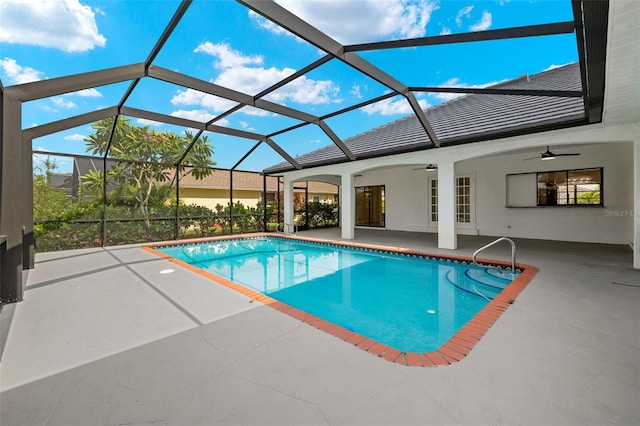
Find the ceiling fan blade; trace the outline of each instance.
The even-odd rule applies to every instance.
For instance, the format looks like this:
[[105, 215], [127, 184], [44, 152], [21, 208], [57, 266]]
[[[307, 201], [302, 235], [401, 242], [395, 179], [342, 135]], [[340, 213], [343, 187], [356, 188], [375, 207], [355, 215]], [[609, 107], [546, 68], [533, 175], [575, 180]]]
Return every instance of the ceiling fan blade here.
[[526, 158], [522, 160], [524, 161], [538, 159], [546, 160], [550, 160], [557, 157], [566, 156], [577, 156], [581, 154], [579, 153], [564, 153], [558, 154], [551, 152], [548, 148], [547, 150], [536, 157]]

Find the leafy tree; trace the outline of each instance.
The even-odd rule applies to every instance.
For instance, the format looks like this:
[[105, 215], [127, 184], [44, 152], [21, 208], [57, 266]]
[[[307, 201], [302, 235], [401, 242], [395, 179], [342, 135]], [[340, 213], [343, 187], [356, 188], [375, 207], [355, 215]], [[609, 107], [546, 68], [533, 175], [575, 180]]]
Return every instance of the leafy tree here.
[[[264, 219], [265, 215], [265, 205], [263, 201], [259, 201], [256, 206], [255, 213], [255, 225], [257, 231], [263, 231], [265, 223]], [[277, 223], [276, 206], [276, 201], [271, 201], [266, 203], [266, 221], [267, 225], [271, 223], [275, 224]]]
[[102, 171], [91, 170], [84, 175], [80, 177], [82, 183], [80, 187], [82, 193], [90, 196], [95, 200], [102, 203], [103, 195], [103, 175]]
[[[141, 127], [133, 126], [128, 118], [119, 117], [115, 127], [111, 145], [108, 142], [113, 123], [113, 118], [98, 121], [91, 126], [96, 131], [86, 139], [87, 151], [93, 155], [104, 155], [107, 150], [110, 158], [121, 161], [107, 171], [108, 180], [133, 199], [140, 215], [144, 220], [144, 227], [148, 238], [152, 238], [153, 229], [150, 221], [151, 211], [150, 206], [155, 199], [161, 205], [175, 186], [175, 178], [176, 164], [193, 140], [193, 134], [187, 130], [183, 136], [167, 131], [162, 132], [151, 129], [147, 126]], [[195, 142], [178, 168], [180, 178], [190, 173], [197, 179], [201, 179], [212, 173], [211, 167], [216, 163], [211, 159], [213, 148], [209, 143], [207, 136], [203, 136]], [[97, 189], [102, 190], [102, 173], [98, 172], [86, 177], [85, 181], [88, 188], [92, 188], [95, 194]]]
[[326, 203], [322, 203], [318, 201], [312, 201], [307, 204], [310, 226], [311, 228], [331, 226], [337, 225], [338, 221], [338, 209], [336, 205]]
[[79, 198], [74, 198], [67, 195], [62, 191], [54, 188], [51, 182], [51, 175], [57, 168], [55, 161], [47, 157], [41, 166], [36, 167], [33, 178], [33, 194], [34, 232], [38, 251], [44, 251], [84, 247], [94, 245], [97, 236], [96, 232], [98, 228], [94, 226], [69, 222], [74, 220], [99, 217], [100, 211], [99, 206]]
[[578, 195], [577, 200], [577, 204], [599, 204], [600, 202], [600, 191], [592, 191], [588, 192], [585, 192]]
[[188, 232], [192, 232], [198, 237], [206, 237], [214, 235], [216, 223], [213, 210], [206, 207], [194, 204], [190, 204], [188, 205], [182, 205], [179, 207], [180, 221], [180, 237], [185, 237]]
[[57, 168], [55, 161], [47, 157], [40, 166], [37, 166], [33, 178], [33, 213], [35, 222], [47, 220], [57, 220], [64, 216], [64, 214], [70, 205], [70, 201], [64, 192], [55, 190], [52, 186], [50, 176]]
[[[231, 232], [231, 227], [240, 231], [241, 232], [256, 230], [258, 225], [256, 208], [248, 207], [244, 206], [239, 200], [231, 207], [229, 202], [226, 206], [219, 204], [215, 205], [216, 215], [216, 224], [226, 232]], [[231, 216], [233, 216], [233, 220], [231, 223]]]

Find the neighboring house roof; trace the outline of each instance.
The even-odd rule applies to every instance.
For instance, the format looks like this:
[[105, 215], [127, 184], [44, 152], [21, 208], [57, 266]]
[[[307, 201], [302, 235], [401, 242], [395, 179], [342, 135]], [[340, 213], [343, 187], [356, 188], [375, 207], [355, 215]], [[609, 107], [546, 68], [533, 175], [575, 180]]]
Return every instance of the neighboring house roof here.
[[[310, 193], [315, 193], [338, 194], [338, 186], [333, 184], [323, 182], [315, 181], [308, 181], [308, 189]], [[300, 190], [305, 188], [305, 182], [294, 182], [294, 191]]]
[[[230, 177], [230, 171], [223, 169], [213, 169], [213, 173], [199, 180], [190, 173], [181, 178], [180, 183], [180, 188], [229, 189], [231, 184]], [[101, 171], [104, 163], [102, 158], [96, 157], [90, 157], [78, 156], [74, 158], [74, 169], [73, 176], [69, 174], [69, 184], [72, 195], [77, 195], [77, 189], [80, 184], [81, 177], [92, 171]], [[245, 190], [263, 192], [263, 177], [259, 172], [237, 171], [233, 171], [233, 184], [234, 190]], [[315, 193], [321, 193], [338, 194], [338, 187], [334, 185], [322, 182], [309, 182], [309, 191]], [[277, 192], [278, 188], [277, 177], [267, 176], [266, 182], [268, 192]], [[118, 162], [117, 160], [107, 159], [107, 168], [114, 167]], [[305, 182], [297, 182], [296, 188], [305, 186]], [[174, 176], [174, 170], [168, 172], [170, 181]], [[115, 188], [115, 184], [108, 184], [108, 191]], [[57, 176], [62, 176], [62, 174], [51, 174]]]
[[[214, 169], [212, 174], [201, 179], [197, 179], [190, 173], [184, 176], [180, 180], [180, 187], [185, 188], [230, 189], [230, 170]], [[248, 190], [263, 191], [263, 177], [260, 173], [254, 172], [233, 171], [233, 183], [234, 189], [243, 190]], [[277, 180], [272, 177], [267, 177], [267, 191], [277, 191]]]
[[49, 181], [53, 189], [64, 190], [65, 193], [70, 194], [72, 193], [72, 189], [73, 175], [70, 173], [48, 173]]
[[[74, 156], [73, 181], [73, 186], [72, 195], [78, 195], [78, 190], [82, 182], [82, 177], [91, 172], [102, 171], [105, 164], [103, 158], [98, 157]], [[119, 162], [107, 158], [106, 163], [107, 170], [113, 167]], [[109, 182], [107, 185], [107, 191], [111, 191], [117, 188], [116, 184]]]
[[[582, 97], [561, 97], [491, 94], [469, 94], [425, 110], [426, 116], [442, 146], [474, 142], [515, 134], [529, 133], [559, 126], [567, 126], [585, 122], [585, 111]], [[435, 147], [414, 114], [344, 140], [345, 145], [360, 159], [431, 148]], [[517, 79], [491, 86], [496, 89], [582, 91], [579, 64], [574, 63], [530, 76], [523, 76]], [[318, 150], [296, 157], [296, 161], [304, 167], [310, 167], [350, 161], [336, 145], [329, 145]], [[294, 170], [291, 164], [284, 162], [265, 169], [262, 173], [277, 173]]]
[[[90, 172], [101, 171], [103, 170], [104, 162], [103, 158], [97, 157], [76, 156], [74, 159], [74, 170], [78, 175], [82, 176]], [[114, 167], [118, 162], [107, 158], [106, 163], [107, 169]]]

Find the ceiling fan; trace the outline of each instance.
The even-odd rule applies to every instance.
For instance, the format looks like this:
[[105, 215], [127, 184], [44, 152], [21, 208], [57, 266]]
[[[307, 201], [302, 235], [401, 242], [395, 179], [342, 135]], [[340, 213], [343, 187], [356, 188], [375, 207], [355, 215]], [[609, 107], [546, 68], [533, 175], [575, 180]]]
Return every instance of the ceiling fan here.
[[412, 170], [420, 170], [433, 171], [437, 170], [437, 166], [432, 164], [429, 164], [425, 167], [415, 168]]
[[547, 160], [552, 160], [556, 158], [556, 157], [567, 156], [577, 156], [581, 154], [579, 153], [566, 153], [556, 154], [550, 151], [549, 147], [548, 145], [546, 151], [542, 153], [538, 156], [524, 159], [523, 161], [536, 159]]

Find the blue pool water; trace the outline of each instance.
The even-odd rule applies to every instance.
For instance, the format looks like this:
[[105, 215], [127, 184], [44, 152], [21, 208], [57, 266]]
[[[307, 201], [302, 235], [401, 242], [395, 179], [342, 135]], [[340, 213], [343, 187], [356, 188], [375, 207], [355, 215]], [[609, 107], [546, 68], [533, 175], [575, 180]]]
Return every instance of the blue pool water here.
[[256, 237], [155, 248], [172, 257], [267, 295], [275, 299], [406, 353], [435, 351], [515, 278], [515, 274], [494, 269], [387, 252], [272, 237]]

